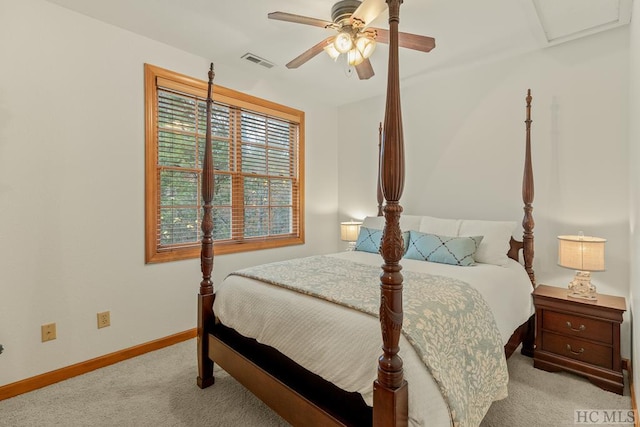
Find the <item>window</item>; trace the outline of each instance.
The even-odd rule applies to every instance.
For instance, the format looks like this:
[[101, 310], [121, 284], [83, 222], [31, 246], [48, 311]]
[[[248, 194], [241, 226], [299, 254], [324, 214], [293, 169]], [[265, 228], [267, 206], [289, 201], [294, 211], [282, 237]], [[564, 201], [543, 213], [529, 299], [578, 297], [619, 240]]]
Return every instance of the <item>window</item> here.
[[[218, 86], [214, 83], [211, 130], [215, 173], [213, 209], [214, 227], [214, 252], [220, 254], [278, 247], [304, 243], [304, 199], [303, 194], [304, 112]], [[202, 210], [201, 175], [205, 144], [207, 82], [145, 64], [146, 158], [146, 263], [152, 263], [199, 257], [202, 237], [201, 224]]]

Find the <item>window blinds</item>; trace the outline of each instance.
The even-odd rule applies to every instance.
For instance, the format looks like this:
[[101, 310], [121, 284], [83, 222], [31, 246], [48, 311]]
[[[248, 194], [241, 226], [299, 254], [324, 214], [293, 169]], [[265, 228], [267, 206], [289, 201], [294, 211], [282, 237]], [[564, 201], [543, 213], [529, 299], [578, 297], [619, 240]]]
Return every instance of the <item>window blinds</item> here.
[[[300, 199], [298, 157], [299, 124], [289, 120], [238, 106], [214, 102], [212, 113], [212, 140], [215, 174], [214, 201], [214, 240], [219, 241], [239, 242], [250, 240], [295, 236], [299, 233], [299, 207]], [[157, 236], [159, 248], [170, 248], [199, 242], [201, 238], [201, 173], [206, 133], [206, 99], [167, 88], [158, 88], [157, 129], [158, 139], [157, 170], [159, 211]]]

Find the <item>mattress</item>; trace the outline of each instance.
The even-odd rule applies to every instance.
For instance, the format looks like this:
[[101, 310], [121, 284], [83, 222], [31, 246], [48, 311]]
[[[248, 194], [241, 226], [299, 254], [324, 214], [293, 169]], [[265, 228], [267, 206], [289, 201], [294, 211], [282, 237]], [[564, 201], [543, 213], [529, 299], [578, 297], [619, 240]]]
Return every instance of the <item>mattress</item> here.
[[[381, 353], [381, 333], [378, 319], [370, 315], [273, 285], [231, 274], [217, 287], [214, 308], [215, 316], [225, 325], [244, 335], [276, 349], [300, 365], [346, 391], [360, 393], [367, 405], [372, 405], [373, 395], [372, 385], [377, 376], [377, 360]], [[505, 266], [478, 263], [470, 268], [406, 259], [401, 262], [404, 270], [451, 277], [464, 281], [478, 290], [490, 307], [504, 343], [508, 341], [514, 330], [533, 314], [532, 289], [528, 275], [520, 264], [512, 260]], [[437, 385], [403, 334], [400, 341], [400, 354], [404, 362], [404, 374], [409, 386], [409, 425], [414, 426], [447, 426], [451, 424], [448, 408]], [[382, 264], [381, 255], [356, 251], [338, 253], [331, 256], [377, 266]], [[380, 283], [362, 284], [378, 287]]]

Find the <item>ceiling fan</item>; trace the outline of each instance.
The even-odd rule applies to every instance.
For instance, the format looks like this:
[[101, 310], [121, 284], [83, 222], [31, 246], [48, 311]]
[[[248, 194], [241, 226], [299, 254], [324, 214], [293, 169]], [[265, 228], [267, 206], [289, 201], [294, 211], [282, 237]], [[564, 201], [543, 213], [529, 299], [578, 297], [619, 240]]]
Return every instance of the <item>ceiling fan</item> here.
[[[334, 61], [342, 54], [346, 54], [348, 65], [354, 66], [360, 79], [368, 79], [373, 76], [374, 72], [369, 59], [375, 48], [376, 42], [389, 44], [389, 30], [367, 26], [387, 7], [385, 0], [341, 0], [333, 5], [331, 11], [331, 22], [324, 20], [283, 12], [273, 12], [268, 14], [269, 19], [279, 20], [325, 28], [337, 31], [337, 34], [329, 36], [286, 64], [288, 69], [297, 68], [325, 50]], [[398, 42], [400, 47], [426, 52], [431, 51], [435, 46], [435, 39], [431, 37], [399, 32]]]

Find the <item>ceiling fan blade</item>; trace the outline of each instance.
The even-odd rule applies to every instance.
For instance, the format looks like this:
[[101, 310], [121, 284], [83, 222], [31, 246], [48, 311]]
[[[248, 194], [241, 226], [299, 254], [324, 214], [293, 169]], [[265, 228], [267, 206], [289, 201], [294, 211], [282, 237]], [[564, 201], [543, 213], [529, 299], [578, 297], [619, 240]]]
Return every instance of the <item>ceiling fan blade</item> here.
[[278, 20], [309, 25], [324, 28], [334, 28], [335, 24], [331, 22], [319, 19], [308, 17], [303, 16], [289, 13], [276, 11], [268, 14], [268, 18]]
[[360, 80], [364, 80], [368, 79], [374, 75], [375, 74], [369, 59], [365, 59], [363, 62], [356, 66], [355, 65], [356, 71]]
[[385, 0], [364, 0], [353, 13], [351, 18], [352, 22], [355, 21], [360, 21], [364, 27], [366, 26], [379, 16], [387, 7], [387, 4]]
[[285, 65], [287, 68], [292, 69], [297, 68], [305, 63], [323, 51], [324, 47], [333, 42], [336, 36], [331, 36], [323, 40], [304, 52], [300, 55]]
[[[431, 37], [399, 32], [398, 44], [401, 47], [426, 52], [430, 52], [435, 46], [435, 39]], [[388, 44], [389, 42], [389, 31], [384, 29], [370, 27], [366, 30], [376, 30], [376, 36], [375, 40], [378, 42]]]

